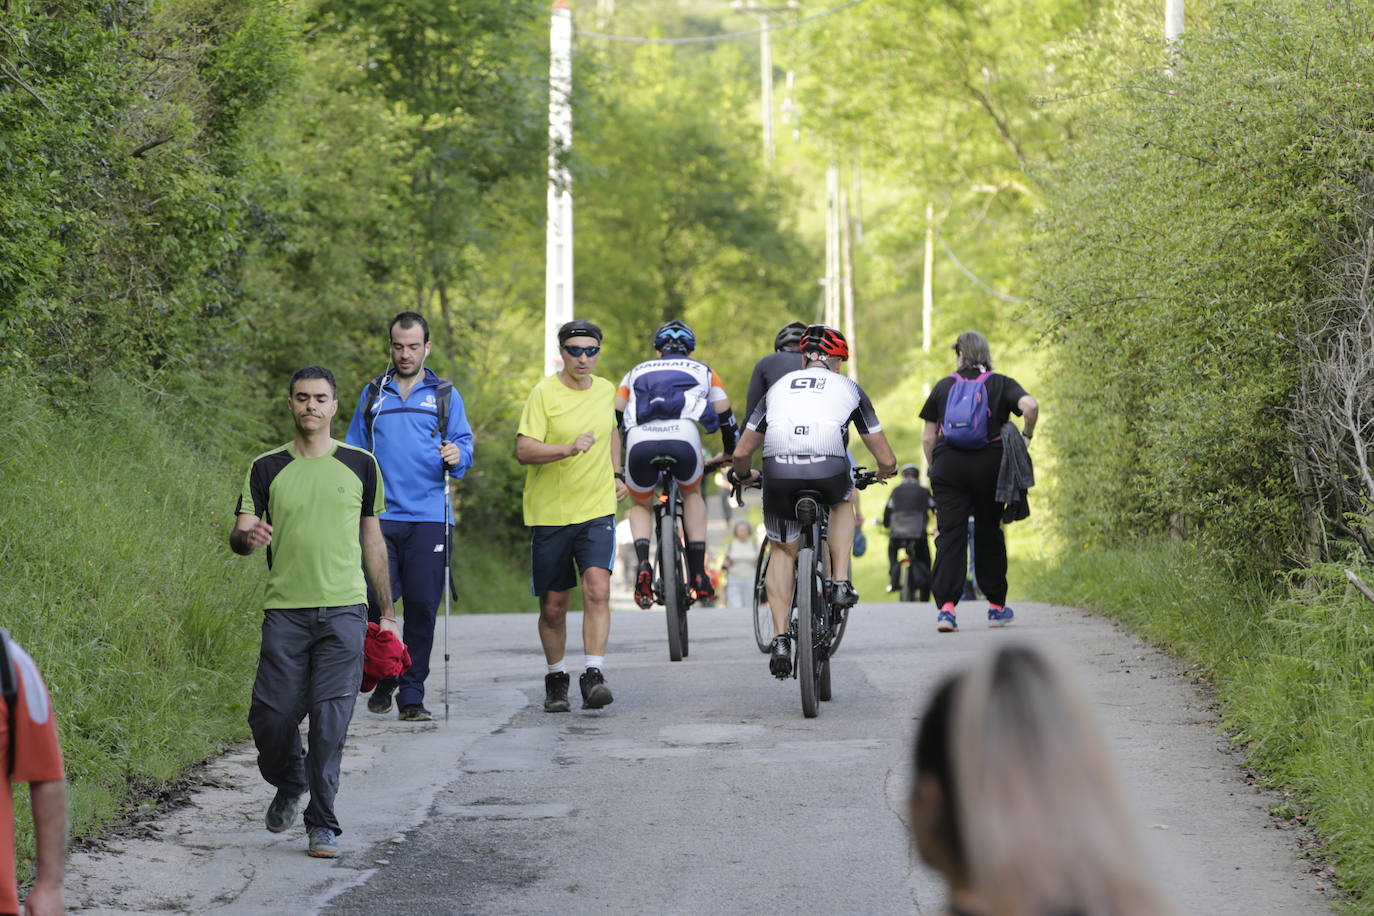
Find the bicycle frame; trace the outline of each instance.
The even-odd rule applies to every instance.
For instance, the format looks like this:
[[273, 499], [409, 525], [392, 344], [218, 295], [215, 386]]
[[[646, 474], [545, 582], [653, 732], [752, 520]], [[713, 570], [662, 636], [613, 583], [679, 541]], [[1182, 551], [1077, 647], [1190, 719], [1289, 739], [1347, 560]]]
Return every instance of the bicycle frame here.
[[669, 642], [669, 660], [679, 661], [688, 654], [688, 629], [686, 612], [694, 599], [685, 577], [685, 536], [682, 494], [672, 470], [672, 458], [656, 457], [650, 463], [658, 469], [659, 477], [652, 506], [654, 521], [654, 543], [657, 555], [654, 586], [655, 600], [665, 608]]

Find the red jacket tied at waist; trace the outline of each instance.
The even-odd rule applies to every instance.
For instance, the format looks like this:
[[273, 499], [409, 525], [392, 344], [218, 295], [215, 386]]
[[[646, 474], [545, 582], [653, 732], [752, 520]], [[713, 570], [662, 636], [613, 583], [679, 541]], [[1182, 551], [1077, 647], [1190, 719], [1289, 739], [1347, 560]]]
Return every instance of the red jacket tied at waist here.
[[380, 679], [397, 677], [411, 666], [411, 659], [408, 649], [397, 635], [390, 630], [384, 630], [376, 623], [369, 622], [364, 647], [363, 674], [361, 692], [371, 691]]

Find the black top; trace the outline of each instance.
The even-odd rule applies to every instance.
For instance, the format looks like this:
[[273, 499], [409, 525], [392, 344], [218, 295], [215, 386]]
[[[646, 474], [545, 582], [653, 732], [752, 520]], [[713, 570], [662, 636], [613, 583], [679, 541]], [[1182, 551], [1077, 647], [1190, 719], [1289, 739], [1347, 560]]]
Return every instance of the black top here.
[[752, 372], [747, 394], [746, 409], [742, 415], [746, 422], [752, 415], [759, 401], [771, 386], [789, 372], [803, 368], [804, 358], [800, 352], [781, 351], [765, 356], [757, 362]]
[[[990, 412], [988, 433], [990, 437], [997, 437], [1011, 414], [1022, 415], [1017, 402], [1028, 393], [1012, 378], [993, 372], [985, 381]], [[942, 424], [953, 378], [946, 376], [936, 383], [919, 414], [921, 419]], [[968, 379], [975, 379], [980, 373], [977, 368], [958, 369], [959, 376]], [[945, 447], [942, 433], [936, 445], [936, 452]], [[1001, 442], [989, 442], [989, 447], [1001, 447]]]
[[892, 491], [884, 511], [883, 525], [889, 529], [892, 538], [911, 538], [924, 537], [926, 529], [926, 520], [930, 505], [930, 494], [915, 478], [905, 480]]

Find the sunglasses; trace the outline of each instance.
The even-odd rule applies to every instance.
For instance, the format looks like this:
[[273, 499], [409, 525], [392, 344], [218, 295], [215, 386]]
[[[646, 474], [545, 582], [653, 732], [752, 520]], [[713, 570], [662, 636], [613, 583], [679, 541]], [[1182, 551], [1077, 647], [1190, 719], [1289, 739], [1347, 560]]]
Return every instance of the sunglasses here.
[[595, 346], [565, 346], [564, 348], [567, 353], [574, 357], [579, 357], [583, 356], [592, 357], [596, 356], [602, 348], [599, 344]]

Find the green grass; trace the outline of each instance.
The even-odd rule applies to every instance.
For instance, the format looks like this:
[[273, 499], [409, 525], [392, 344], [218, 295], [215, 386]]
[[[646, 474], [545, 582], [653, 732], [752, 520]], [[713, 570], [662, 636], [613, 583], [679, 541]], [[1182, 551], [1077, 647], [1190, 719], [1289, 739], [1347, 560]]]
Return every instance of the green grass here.
[[466, 531], [460, 521], [455, 539], [456, 579], [458, 592], [455, 613], [492, 613], [537, 612], [538, 600], [530, 595], [530, 576], [528, 551], [485, 541], [479, 532]]
[[[6, 447], [0, 455], [0, 515], [6, 522], [0, 529], [0, 605], [8, 609], [3, 622], [42, 668], [53, 694], [70, 786], [73, 833], [80, 837], [116, 820], [131, 797], [175, 778], [184, 768], [242, 736], [257, 639], [260, 564], [232, 556], [225, 543], [243, 470], [214, 451], [212, 429], [195, 436], [172, 412], [152, 406], [116, 383], [94, 385], [69, 413], [52, 408], [40, 387], [0, 380], [0, 423], [6, 431]], [[30, 836], [21, 829], [21, 850], [29, 850]]]
[[[1172, 543], [1149, 542], [1118, 550], [1091, 550], [1067, 554], [1032, 583], [1031, 592], [1040, 599], [1092, 608], [1127, 621], [1133, 628], [1202, 666], [1217, 687], [1223, 703], [1223, 721], [1271, 784], [1292, 791], [1294, 800], [1278, 813], [1286, 817], [1296, 812], [1323, 838], [1323, 854], [1336, 866], [1339, 885], [1353, 897], [1344, 907], [1349, 913], [1374, 914], [1374, 684], [1374, 605], [1347, 585], [1339, 565], [1313, 569], [1277, 598], [1255, 583], [1234, 580], [1222, 563], [1195, 549]], [[1361, 574], [1369, 582], [1371, 569], [1366, 564]]]

